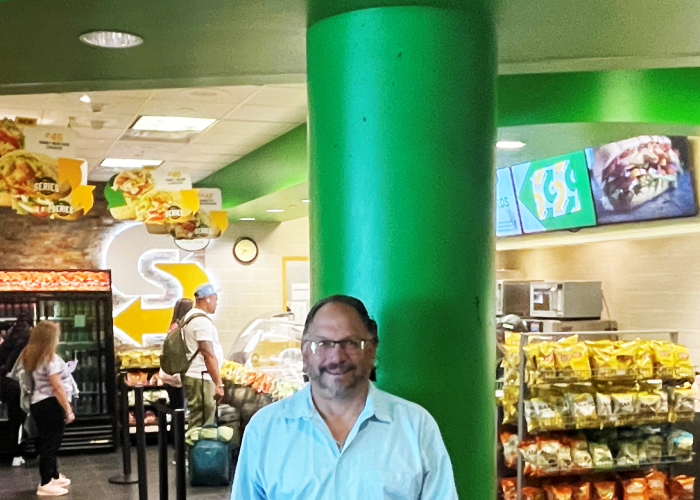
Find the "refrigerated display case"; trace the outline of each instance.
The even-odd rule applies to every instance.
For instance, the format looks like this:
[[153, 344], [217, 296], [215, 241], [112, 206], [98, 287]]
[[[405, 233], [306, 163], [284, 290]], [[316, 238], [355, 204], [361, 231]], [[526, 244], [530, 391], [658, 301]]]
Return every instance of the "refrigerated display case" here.
[[[59, 356], [67, 362], [76, 362], [73, 376], [80, 392], [79, 397], [72, 402], [77, 421], [66, 427], [60, 452], [99, 451], [109, 451], [115, 449], [115, 380], [111, 282], [110, 271], [78, 271], [56, 272], [34, 271], [0, 271], [0, 323], [14, 321], [20, 313], [28, 314], [35, 324], [43, 320], [55, 321], [61, 326], [61, 339], [58, 349]], [[30, 454], [32, 445], [31, 439], [28, 444]], [[0, 450], [5, 447], [0, 441]]]

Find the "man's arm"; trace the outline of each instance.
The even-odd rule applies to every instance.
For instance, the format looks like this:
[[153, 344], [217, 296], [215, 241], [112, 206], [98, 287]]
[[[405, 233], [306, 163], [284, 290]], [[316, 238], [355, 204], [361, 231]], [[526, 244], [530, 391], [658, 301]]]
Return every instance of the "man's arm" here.
[[421, 452], [424, 471], [423, 484], [420, 499], [424, 500], [439, 499], [458, 499], [452, 465], [437, 424], [431, 416], [427, 416], [421, 432]]
[[208, 372], [216, 386], [215, 393], [215, 398], [218, 402], [224, 397], [224, 390], [222, 380], [220, 376], [218, 361], [213, 349], [213, 345], [211, 341], [198, 341], [198, 348], [203, 357]]
[[261, 483], [259, 473], [259, 468], [257, 464], [257, 458], [261, 455], [260, 442], [255, 428], [255, 424], [251, 422], [246, 429], [243, 439], [238, 459], [231, 492], [231, 500], [266, 500], [267, 498]]

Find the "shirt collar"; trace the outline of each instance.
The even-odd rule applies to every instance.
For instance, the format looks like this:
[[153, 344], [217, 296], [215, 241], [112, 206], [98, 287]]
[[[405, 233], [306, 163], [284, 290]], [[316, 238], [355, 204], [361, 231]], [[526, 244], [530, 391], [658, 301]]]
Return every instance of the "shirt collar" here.
[[[311, 383], [307, 383], [301, 390], [288, 399], [288, 413], [290, 418], [297, 419], [302, 418], [307, 419], [311, 419], [316, 411], [312, 398], [311, 391]], [[369, 416], [373, 416], [383, 422], [391, 422], [390, 405], [385, 393], [376, 388], [374, 384], [370, 382], [369, 392], [363, 412]]]

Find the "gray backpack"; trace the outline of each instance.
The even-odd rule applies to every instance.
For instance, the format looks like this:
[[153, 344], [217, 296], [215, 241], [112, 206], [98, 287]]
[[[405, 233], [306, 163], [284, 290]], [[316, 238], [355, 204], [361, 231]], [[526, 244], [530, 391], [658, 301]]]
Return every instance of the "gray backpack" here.
[[160, 365], [164, 372], [170, 375], [183, 374], [187, 372], [193, 361], [199, 352], [199, 348], [194, 354], [190, 356], [191, 352], [187, 346], [184, 329], [192, 320], [199, 317], [203, 317], [212, 320], [205, 314], [194, 314], [170, 333], [164, 341], [162, 353], [160, 357]]

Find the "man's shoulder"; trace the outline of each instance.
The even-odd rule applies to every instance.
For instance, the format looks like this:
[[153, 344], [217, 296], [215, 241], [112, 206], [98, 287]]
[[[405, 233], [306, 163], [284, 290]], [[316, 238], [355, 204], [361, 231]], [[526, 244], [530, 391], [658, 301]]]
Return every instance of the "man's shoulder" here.
[[263, 407], [255, 413], [246, 427], [246, 431], [251, 428], [262, 428], [269, 429], [270, 425], [276, 423], [292, 418], [298, 417], [297, 412], [298, 406], [304, 397], [301, 390], [290, 396]]
[[374, 387], [373, 391], [375, 399], [375, 410], [387, 412], [389, 417], [393, 420], [406, 421], [411, 421], [422, 424], [431, 424], [435, 422], [431, 414], [425, 408], [418, 404]]
[[214, 326], [213, 322], [209, 316], [205, 311], [195, 308], [193, 308], [185, 314], [184, 321], [189, 325], [200, 327], [205, 327], [205, 328], [209, 325]]

